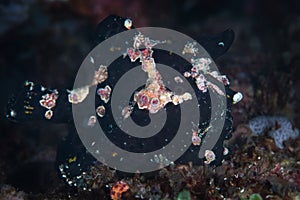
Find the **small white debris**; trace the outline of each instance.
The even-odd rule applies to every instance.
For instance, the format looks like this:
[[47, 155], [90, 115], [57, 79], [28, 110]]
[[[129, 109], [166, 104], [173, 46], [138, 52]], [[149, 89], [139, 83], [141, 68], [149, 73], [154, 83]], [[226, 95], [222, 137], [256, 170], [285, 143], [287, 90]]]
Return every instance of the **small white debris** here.
[[41, 90], [43, 93], [46, 89], [46, 88], [41, 85]]
[[125, 26], [128, 30], [131, 29], [132, 25], [132, 20], [128, 18], [128, 20], [127, 18], [124, 22], [124, 28]]
[[218, 46], [223, 47], [225, 46], [224, 41], [223, 43], [222, 41], [218, 43]]
[[15, 117], [16, 116], [16, 112], [13, 110], [10, 111], [10, 116], [13, 117]]
[[90, 62], [94, 64], [94, 60], [93, 57], [90, 56]]
[[235, 104], [241, 101], [243, 97], [242, 93], [241, 92], [237, 92], [233, 97], [233, 104]]
[[34, 88], [34, 83], [30, 81], [25, 81], [25, 86], [30, 86], [29, 91], [32, 91]]

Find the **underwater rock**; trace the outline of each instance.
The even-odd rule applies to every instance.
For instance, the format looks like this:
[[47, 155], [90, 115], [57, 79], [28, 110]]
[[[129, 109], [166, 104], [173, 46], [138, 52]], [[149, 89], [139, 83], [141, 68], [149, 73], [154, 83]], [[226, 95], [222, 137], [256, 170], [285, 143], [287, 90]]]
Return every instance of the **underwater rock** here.
[[28, 199], [27, 194], [22, 191], [19, 191], [15, 188], [9, 185], [2, 185], [0, 191], [0, 199], [13, 200], [24, 200]]
[[283, 143], [285, 141], [289, 139], [290, 138], [294, 139], [298, 137], [299, 135], [299, 130], [296, 128], [294, 128], [291, 122], [287, 117], [279, 116], [259, 116], [254, 118], [249, 121], [249, 126], [253, 133], [253, 134], [257, 135], [261, 135], [267, 131], [269, 136], [273, 138], [278, 148], [282, 149], [284, 148]]

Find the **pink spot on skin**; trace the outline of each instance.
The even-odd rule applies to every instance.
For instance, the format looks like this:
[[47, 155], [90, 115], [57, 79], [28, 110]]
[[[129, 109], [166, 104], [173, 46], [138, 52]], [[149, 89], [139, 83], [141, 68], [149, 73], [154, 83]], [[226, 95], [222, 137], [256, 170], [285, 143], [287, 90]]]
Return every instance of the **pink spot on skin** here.
[[214, 161], [216, 157], [215, 156], [214, 152], [210, 150], [206, 150], [205, 153], [206, 162], [205, 160], [204, 162], [205, 164], [209, 164], [213, 161]]
[[71, 94], [71, 98], [70, 96], [71, 100], [76, 101], [78, 101], [78, 95], [76, 94]]
[[149, 96], [148, 98], [147, 94], [143, 93], [140, 93], [136, 95], [135, 100], [138, 104], [138, 106], [141, 110], [142, 109], [148, 108], [149, 104]]
[[151, 49], [147, 48], [145, 49], [141, 52], [142, 54], [142, 58], [145, 59], [152, 57], [152, 55], [153, 51]]
[[132, 48], [128, 48], [127, 50], [127, 54], [128, 54], [131, 60], [131, 62], [135, 62], [139, 57], [140, 59], [141, 54], [142, 53], [138, 50]]
[[199, 137], [197, 132], [194, 132], [192, 137], [192, 141], [193, 145], [197, 146], [201, 144], [201, 138]]
[[101, 100], [103, 100], [106, 104], [110, 99], [111, 88], [107, 85], [105, 88], [100, 88], [97, 90], [97, 94], [100, 96]]
[[57, 98], [58, 98], [58, 95], [55, 93], [50, 93], [52, 94], [47, 94], [42, 96], [42, 98], [44, 99], [40, 100], [40, 105], [48, 109], [53, 109], [51, 108], [55, 107]]
[[94, 126], [96, 124], [97, 120], [95, 116], [90, 116], [89, 120], [88, 121], [88, 126]]
[[222, 83], [225, 85], [229, 85], [229, 81], [226, 76], [222, 76]]
[[46, 110], [45, 117], [50, 120], [51, 119], [53, 115], [53, 111], [52, 110], [48, 110], [47, 112]]
[[159, 102], [160, 101], [156, 98], [153, 98], [151, 104], [153, 105], [157, 105]]
[[48, 107], [52, 107], [55, 106], [55, 101], [53, 100], [48, 100], [50, 101], [46, 101], [45, 103]]
[[152, 98], [151, 101], [149, 112], [152, 113], [154, 113], [158, 112], [161, 108], [161, 106], [160, 102], [158, 98]]
[[229, 152], [228, 148], [224, 147], [223, 154], [223, 155], [227, 155]]
[[148, 96], [144, 95], [141, 95], [141, 99], [140, 97], [142, 104], [143, 105], [147, 105], [149, 103], [149, 99]]
[[105, 112], [105, 107], [103, 106], [99, 106], [98, 108], [97, 106], [96, 112], [99, 117], [103, 117], [104, 116], [106, 111]]

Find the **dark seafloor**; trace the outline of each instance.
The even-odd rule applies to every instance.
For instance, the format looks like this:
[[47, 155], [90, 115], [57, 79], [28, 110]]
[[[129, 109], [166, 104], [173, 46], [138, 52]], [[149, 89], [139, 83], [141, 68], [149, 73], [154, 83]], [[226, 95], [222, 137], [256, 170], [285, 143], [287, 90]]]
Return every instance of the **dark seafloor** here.
[[[279, 115], [286, 116], [294, 122], [295, 127], [300, 128], [300, 96], [300, 32], [300, 9], [298, 1], [263, 1], [253, 0], [220, 2], [216, 1], [198, 1], [194, 0], [184, 1], [118, 1], [96, 0], [81, 1], [77, 0], [43, 0], [13, 1], [5, 0], [0, 2], [0, 52], [1, 88], [2, 94], [0, 100], [1, 115], [0, 152], [0, 199], [110, 199], [109, 187], [103, 186], [91, 192], [77, 191], [69, 187], [60, 179], [54, 166], [57, 144], [67, 133], [65, 126], [43, 122], [12, 123], [5, 118], [5, 109], [9, 96], [19, 88], [25, 80], [33, 80], [51, 88], [71, 88], [78, 69], [82, 61], [93, 45], [96, 24], [110, 14], [115, 14], [132, 19], [135, 27], [152, 26], [171, 28], [195, 37], [217, 33], [229, 28], [235, 30], [235, 41], [227, 53], [216, 61], [220, 71], [230, 77], [232, 88], [243, 93], [244, 97], [243, 101], [233, 107], [233, 113], [235, 131], [232, 138], [228, 142], [231, 152], [230, 159], [215, 169], [193, 166], [178, 166], [164, 170], [154, 180], [136, 176], [127, 182], [134, 181], [136, 185], [122, 195], [122, 199], [260, 199], [259, 195], [264, 199], [300, 199], [300, 137], [286, 141], [284, 150], [277, 148], [272, 138], [265, 136], [254, 136], [246, 125], [251, 118], [262, 115]], [[114, 177], [112, 184], [119, 180]]]

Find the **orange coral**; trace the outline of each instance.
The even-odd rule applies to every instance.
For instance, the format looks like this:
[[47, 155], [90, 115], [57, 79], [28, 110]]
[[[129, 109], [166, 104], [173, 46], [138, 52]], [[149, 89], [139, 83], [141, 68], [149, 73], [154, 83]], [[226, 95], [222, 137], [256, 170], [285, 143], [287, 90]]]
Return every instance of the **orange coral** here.
[[112, 200], [119, 200], [121, 198], [122, 194], [123, 193], [127, 191], [128, 189], [129, 191], [129, 186], [126, 182], [122, 181], [120, 181], [116, 183], [112, 188], [110, 193]]

